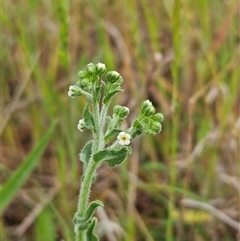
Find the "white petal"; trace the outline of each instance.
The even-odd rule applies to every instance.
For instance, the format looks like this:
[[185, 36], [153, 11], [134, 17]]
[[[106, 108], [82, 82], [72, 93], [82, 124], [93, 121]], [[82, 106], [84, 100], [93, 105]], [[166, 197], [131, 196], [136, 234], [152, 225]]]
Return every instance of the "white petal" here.
[[129, 145], [130, 144], [130, 140], [125, 140], [125, 145]]
[[120, 140], [119, 143], [121, 145], [125, 145], [125, 142], [122, 140]]

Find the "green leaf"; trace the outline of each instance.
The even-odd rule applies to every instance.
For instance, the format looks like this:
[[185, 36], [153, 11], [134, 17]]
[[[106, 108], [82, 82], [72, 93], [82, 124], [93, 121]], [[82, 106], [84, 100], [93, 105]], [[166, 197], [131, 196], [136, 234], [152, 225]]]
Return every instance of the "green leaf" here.
[[104, 96], [103, 102], [104, 104], [108, 104], [113, 96], [118, 93], [124, 91], [120, 88], [118, 88], [114, 90], [107, 94], [105, 98]]
[[94, 200], [96, 201], [92, 201], [89, 205], [88, 208], [85, 213], [85, 218], [84, 216], [85, 221], [89, 220], [94, 214], [99, 206], [103, 207], [104, 206], [102, 202], [99, 200]]
[[96, 226], [97, 222], [97, 220], [94, 216], [94, 218], [92, 218], [91, 222], [86, 232], [87, 240], [90, 241], [99, 241], [98, 237], [95, 235], [94, 230]]
[[82, 217], [78, 216], [78, 213], [76, 213], [73, 219], [73, 223], [74, 223], [77, 230], [82, 230], [80, 231], [86, 230], [89, 226], [90, 222], [91, 224], [92, 217], [95, 213], [98, 207], [101, 206], [103, 207], [104, 206], [102, 202], [100, 200], [96, 200], [96, 201], [91, 202], [88, 207], [85, 213], [84, 217]]
[[115, 136], [121, 132], [121, 130], [116, 128], [114, 129], [113, 129], [109, 132], [107, 132], [107, 133], [104, 137], [105, 142], [107, 142], [114, 138]]
[[20, 166], [14, 173], [1, 188], [0, 191], [0, 195], [1, 199], [0, 200], [1, 212], [5, 211], [4, 210], [13, 199], [16, 194], [21, 187], [27, 179], [31, 173], [37, 165], [39, 160], [47, 145], [50, 139], [54, 132], [56, 122], [54, 121], [47, 132], [30, 153], [25, 160]]
[[107, 149], [100, 151], [94, 155], [94, 161], [99, 163], [105, 161], [107, 162], [110, 168], [117, 166], [115, 165], [120, 165], [126, 158], [129, 153], [131, 152], [131, 148], [127, 147], [122, 147], [121, 149], [117, 150], [113, 150]]
[[89, 105], [87, 105], [83, 112], [83, 116], [84, 120], [85, 123], [87, 128], [91, 129], [95, 129], [94, 121], [93, 116], [91, 113], [90, 111], [89, 113], [88, 106]]
[[92, 151], [92, 146], [93, 142], [92, 140], [86, 144], [80, 153], [79, 158], [80, 156], [80, 160], [85, 164], [83, 165], [87, 165], [87, 164], [91, 157]]

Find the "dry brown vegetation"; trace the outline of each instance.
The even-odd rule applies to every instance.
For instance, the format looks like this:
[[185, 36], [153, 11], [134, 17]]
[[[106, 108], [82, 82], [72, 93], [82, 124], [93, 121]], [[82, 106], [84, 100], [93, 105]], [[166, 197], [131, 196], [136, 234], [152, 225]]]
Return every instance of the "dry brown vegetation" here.
[[38, 241], [73, 240], [72, 218], [76, 208], [81, 172], [81, 165], [78, 159], [78, 153], [90, 136], [87, 132], [80, 133], [76, 127], [84, 105], [84, 99], [73, 100], [67, 97], [68, 86], [77, 80], [77, 72], [90, 62], [104, 62], [108, 69], [117, 70], [124, 77], [123, 92], [114, 102], [130, 107], [131, 114], [126, 125], [137, 115], [142, 100], [149, 99], [153, 102], [159, 112], [164, 113], [163, 131], [155, 137], [144, 136], [132, 143], [133, 153], [123, 165], [112, 170], [104, 166], [100, 170], [91, 195], [93, 199], [101, 199], [106, 206], [97, 213], [99, 221], [98, 232], [102, 240], [150, 241], [154, 240], [179, 241], [233, 241], [239, 239], [240, 188], [239, 151], [240, 130], [239, 99], [239, 1], [228, 0], [174, 1], [162, 0], [92, 1], [17, 1], [11, 0], [2, 2], [1, 91], [1, 180], [3, 186], [14, 174], [48, 130], [53, 121], [57, 121], [53, 134], [36, 166], [3, 212], [1, 220], [1, 240], [34, 240]]

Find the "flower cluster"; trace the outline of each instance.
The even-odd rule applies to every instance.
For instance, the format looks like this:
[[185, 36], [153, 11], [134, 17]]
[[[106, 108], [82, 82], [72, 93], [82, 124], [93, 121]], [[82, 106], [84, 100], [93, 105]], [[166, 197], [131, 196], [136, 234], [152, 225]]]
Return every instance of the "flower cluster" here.
[[149, 134], [151, 135], [155, 135], [160, 132], [161, 132], [162, 128], [162, 126], [161, 122], [163, 122], [164, 118], [162, 114], [160, 113], [156, 113], [156, 111], [151, 101], [147, 100], [146, 100], [142, 103], [141, 108], [141, 113], [133, 123], [130, 129], [130, 132], [133, 138], [135, 138], [143, 133]]

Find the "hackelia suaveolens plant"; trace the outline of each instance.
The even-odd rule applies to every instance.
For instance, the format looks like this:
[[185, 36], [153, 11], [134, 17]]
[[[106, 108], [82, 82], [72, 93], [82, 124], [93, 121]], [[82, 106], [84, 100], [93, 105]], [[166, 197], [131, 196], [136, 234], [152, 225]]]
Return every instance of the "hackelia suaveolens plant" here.
[[91, 130], [93, 138], [84, 147], [80, 153], [80, 159], [83, 164], [83, 175], [78, 203], [78, 207], [73, 219], [76, 241], [97, 241], [98, 239], [94, 232], [95, 227], [97, 223], [97, 219], [93, 217], [98, 207], [103, 205], [102, 201], [97, 200], [89, 203], [89, 197], [92, 183], [95, 179], [97, 169], [104, 161], [111, 168], [121, 164], [132, 151], [130, 145], [132, 140], [144, 133], [154, 135], [160, 132], [163, 129], [161, 123], [164, 119], [162, 113], [157, 113], [150, 100], [145, 100], [141, 106], [141, 111], [139, 115], [127, 129], [122, 130], [121, 125], [127, 117], [129, 113], [128, 107], [117, 105], [113, 108], [113, 114], [109, 117], [108, 111], [112, 98], [117, 94], [123, 91], [121, 87], [123, 80], [122, 76], [116, 71], [107, 71], [105, 64], [101, 63], [94, 64], [90, 62], [84, 70], [78, 72], [79, 81], [69, 87], [68, 95], [72, 98], [80, 96], [85, 96], [87, 101], [82, 116], [76, 128], [81, 132], [87, 130]]

